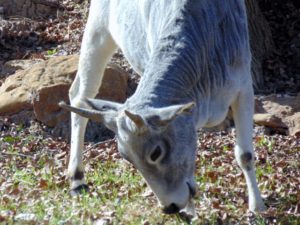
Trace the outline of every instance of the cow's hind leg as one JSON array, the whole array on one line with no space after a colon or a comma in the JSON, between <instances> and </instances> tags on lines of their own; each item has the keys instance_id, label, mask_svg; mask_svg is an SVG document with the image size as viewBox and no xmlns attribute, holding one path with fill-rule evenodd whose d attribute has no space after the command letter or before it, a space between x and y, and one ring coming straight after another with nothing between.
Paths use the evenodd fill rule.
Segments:
<instances>
[{"instance_id":1,"label":"cow's hind leg","mask_svg":"<svg viewBox=\"0 0 300 225\"><path fill-rule=\"evenodd\" d=\"M262 200L260 192L257 185L254 163L254 154L252 142L253 122L253 102L254 100L252 87L249 83L249 86L242 90L232 106L233 114L236 130L236 137L235 156L238 163L242 170L246 180L248 190L249 200L249 209L254 212L259 212L265 210L265 206Z\"/></svg>"},{"instance_id":2,"label":"cow's hind leg","mask_svg":"<svg viewBox=\"0 0 300 225\"><path fill-rule=\"evenodd\" d=\"M82 43L77 75L70 89L69 94L71 105L77 107L85 107L81 100L86 97L93 98L98 92L102 79L105 67L116 48L116 46L108 31L106 30L105 26L101 27L101 19L97 17L91 18L93 16L90 15L84 35ZM71 194L74 195L88 189L88 187L85 182L82 161L82 151L84 144L84 136L86 127L88 120L76 114L72 113L71 116L71 150L68 168L68 175L71 180Z\"/></svg>"}]
</instances>

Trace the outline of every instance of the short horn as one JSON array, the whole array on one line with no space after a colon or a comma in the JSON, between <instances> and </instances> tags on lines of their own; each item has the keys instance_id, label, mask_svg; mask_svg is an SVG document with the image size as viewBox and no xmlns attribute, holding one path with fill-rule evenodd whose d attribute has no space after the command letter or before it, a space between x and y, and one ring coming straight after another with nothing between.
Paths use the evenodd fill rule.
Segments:
<instances>
[{"instance_id":1,"label":"short horn","mask_svg":"<svg viewBox=\"0 0 300 225\"><path fill-rule=\"evenodd\" d=\"M79 108L71 106L62 101L58 105L62 108L66 110L77 114L83 117L88 118L95 121L100 122L102 121L102 116L100 112L96 110L90 109Z\"/></svg>"},{"instance_id":2,"label":"short horn","mask_svg":"<svg viewBox=\"0 0 300 225\"><path fill-rule=\"evenodd\" d=\"M141 116L137 114L132 113L126 110L125 111L125 115L129 117L131 121L133 121L136 126L138 129L138 133L141 134L147 131L148 130L145 122Z\"/></svg>"}]
</instances>

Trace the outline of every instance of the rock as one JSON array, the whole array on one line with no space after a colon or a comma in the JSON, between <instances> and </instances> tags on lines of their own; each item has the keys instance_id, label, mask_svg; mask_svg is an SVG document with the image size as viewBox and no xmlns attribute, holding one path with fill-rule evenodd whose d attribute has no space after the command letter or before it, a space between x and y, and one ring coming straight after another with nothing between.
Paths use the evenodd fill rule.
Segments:
<instances>
[{"instance_id":1,"label":"rock","mask_svg":"<svg viewBox=\"0 0 300 225\"><path fill-rule=\"evenodd\" d=\"M62 7L59 2L58 0L20 0L16 1L6 0L1 0L0 2L3 13L6 17L12 16L16 16L17 15L23 17L35 18L39 18L49 16L56 16L57 12L57 10L61 8Z\"/></svg>"},{"instance_id":2,"label":"rock","mask_svg":"<svg viewBox=\"0 0 300 225\"><path fill-rule=\"evenodd\" d=\"M23 110L33 109L37 119L49 126L53 127L57 125L60 121L65 120L69 117L69 113L62 111L57 105L58 102L62 100L68 101L68 91L77 72L78 56L74 55L75 56L64 56L54 57L34 65L27 69L20 71L8 77L0 88L0 115L14 114ZM126 99L127 82L129 75L116 65L109 65L105 71L103 81L98 96L103 99L121 102L125 101Z\"/></svg>"},{"instance_id":3,"label":"rock","mask_svg":"<svg viewBox=\"0 0 300 225\"><path fill-rule=\"evenodd\" d=\"M289 128L289 131L290 135L293 135L299 138L300 138L300 112L299 112L295 113L295 114L291 116L286 119L286 122Z\"/></svg>"},{"instance_id":4,"label":"rock","mask_svg":"<svg viewBox=\"0 0 300 225\"><path fill-rule=\"evenodd\" d=\"M254 115L254 122L258 125L270 127L275 128L283 128L287 126L282 122L282 120L281 119L271 114L267 113L258 113Z\"/></svg>"},{"instance_id":5,"label":"rock","mask_svg":"<svg viewBox=\"0 0 300 225\"><path fill-rule=\"evenodd\" d=\"M32 60L11 60L5 63L3 67L3 73L7 74L11 74L16 72L18 70L23 70L27 69L31 67L35 64L42 62L44 61L40 59L34 59Z\"/></svg>"},{"instance_id":6,"label":"rock","mask_svg":"<svg viewBox=\"0 0 300 225\"><path fill-rule=\"evenodd\" d=\"M9 76L4 82L0 88L0 115L7 114L11 114L19 112L26 109L32 109L32 104L36 97L37 99L37 91L43 88L55 85L56 84L71 84L75 76L77 68L78 56L69 56L67 57L56 57L49 60L37 64L28 69L19 71L13 75ZM51 93L52 95L57 93Z\"/></svg>"},{"instance_id":7,"label":"rock","mask_svg":"<svg viewBox=\"0 0 300 225\"><path fill-rule=\"evenodd\" d=\"M44 87L37 90L37 95L35 99L34 97L33 104L34 113L35 115L37 120L38 120L50 127L54 127L55 126L61 121L66 121L69 117L69 113L67 113L60 108L57 103L61 101L63 101L67 102L68 100L68 91L70 87L70 84L56 84L58 85L53 85L48 87Z\"/></svg>"},{"instance_id":8,"label":"rock","mask_svg":"<svg viewBox=\"0 0 300 225\"><path fill-rule=\"evenodd\" d=\"M274 95L259 97L256 98L255 103L255 109L254 122L258 125L264 126L270 128L275 132L283 133L284 134L300 136L300 93L296 96L280 96Z\"/></svg>"},{"instance_id":9,"label":"rock","mask_svg":"<svg viewBox=\"0 0 300 225\"><path fill-rule=\"evenodd\" d=\"M95 97L98 98L104 99L121 103L126 101L127 95L127 83L129 78L129 74L128 74L120 67L114 64L108 64L108 65L105 71L101 87L99 91L99 94Z\"/></svg>"},{"instance_id":10,"label":"rock","mask_svg":"<svg viewBox=\"0 0 300 225\"><path fill-rule=\"evenodd\" d=\"M277 133L286 135L290 135L300 137L300 93L296 96L282 96L278 95L262 96L257 96L255 99L255 113L253 117L255 124L259 126L263 126L265 134L272 134ZM204 130L209 131L221 131L231 127L233 123L233 120L230 109L226 118L220 125L210 128L204 128Z\"/></svg>"}]
</instances>

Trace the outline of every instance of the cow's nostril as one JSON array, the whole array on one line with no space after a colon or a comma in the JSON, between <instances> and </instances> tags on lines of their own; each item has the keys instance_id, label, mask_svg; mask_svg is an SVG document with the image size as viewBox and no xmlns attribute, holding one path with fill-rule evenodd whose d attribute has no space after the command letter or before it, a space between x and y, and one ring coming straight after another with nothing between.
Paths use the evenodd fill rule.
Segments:
<instances>
[{"instance_id":1,"label":"cow's nostril","mask_svg":"<svg viewBox=\"0 0 300 225\"><path fill-rule=\"evenodd\" d=\"M173 214L178 213L180 209L179 208L176 204L173 203L171 204L170 205L163 208L163 212L166 214Z\"/></svg>"}]
</instances>

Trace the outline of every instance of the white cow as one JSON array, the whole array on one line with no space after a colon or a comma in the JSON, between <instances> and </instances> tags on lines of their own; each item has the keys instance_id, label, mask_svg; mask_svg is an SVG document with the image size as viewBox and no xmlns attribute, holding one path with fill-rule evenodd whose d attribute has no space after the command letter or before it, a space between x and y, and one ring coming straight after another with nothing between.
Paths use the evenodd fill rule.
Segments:
<instances>
[{"instance_id":1,"label":"white cow","mask_svg":"<svg viewBox=\"0 0 300 225\"><path fill-rule=\"evenodd\" d=\"M69 94L72 107L61 102L61 106L73 112L72 117L71 153L68 171L71 179L71 188L74 194L88 188L84 180L82 160L83 139L88 118L100 121L116 134L120 154L139 170L159 200L165 213L176 213L191 203L196 187L194 178L197 129L216 125L224 119L230 106L232 108L236 130L235 157L246 178L249 196L249 210L254 211L261 211L265 209L255 178L254 159L252 140L253 91L250 70L251 54L250 54L245 6L242 0L92 0L87 24L82 43L78 72ZM142 77L135 94L123 104L93 99L99 89L106 64L119 46L132 66Z\"/></svg>"}]
</instances>

